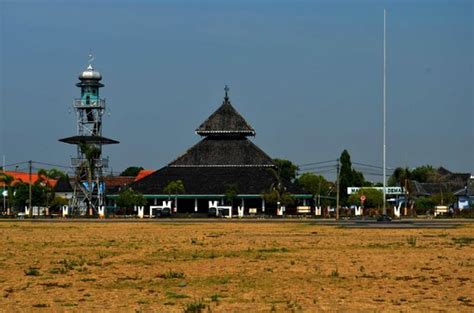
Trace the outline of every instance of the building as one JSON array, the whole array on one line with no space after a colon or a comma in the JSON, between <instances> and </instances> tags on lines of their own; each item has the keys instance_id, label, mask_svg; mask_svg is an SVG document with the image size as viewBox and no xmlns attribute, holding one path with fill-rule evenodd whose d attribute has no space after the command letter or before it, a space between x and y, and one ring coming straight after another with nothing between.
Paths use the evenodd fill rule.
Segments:
<instances>
[{"instance_id":1,"label":"building","mask_svg":"<svg viewBox=\"0 0 474 313\"><path fill-rule=\"evenodd\" d=\"M209 209L209 201L217 202L222 205L226 200L226 195L231 188L238 192L234 200L234 209L238 206L244 207L244 214L255 213L276 214L276 205L270 206L265 203L262 194L269 191L278 179L275 175L276 166L271 158L248 138L257 135L255 131L232 105L228 95L228 90L226 86L224 99L222 105L213 113L196 129L196 134L204 138L166 166L130 185L132 189L143 194L151 205L161 204L162 200L173 199L176 195L170 195L164 192L166 186L173 181L181 180L184 185L185 193L177 195L177 213L207 213ZM283 181L284 188L299 202L304 203L313 197L289 181Z\"/></svg>"},{"instance_id":2,"label":"building","mask_svg":"<svg viewBox=\"0 0 474 313\"><path fill-rule=\"evenodd\" d=\"M470 208L474 208L474 176L471 176L468 183L461 189L455 192L454 195L457 199L456 203L455 204L455 208L462 209Z\"/></svg>"},{"instance_id":3,"label":"building","mask_svg":"<svg viewBox=\"0 0 474 313\"><path fill-rule=\"evenodd\" d=\"M31 176L30 174L26 172L8 171L0 171L0 173L2 173L8 176L12 177L12 181L9 186L14 186L19 183L31 184L39 183L43 185L44 185L48 184L51 188L55 186L58 180L54 179L48 178L38 174L39 173L31 173ZM0 180L0 188L6 187L4 182Z\"/></svg>"}]
</instances>

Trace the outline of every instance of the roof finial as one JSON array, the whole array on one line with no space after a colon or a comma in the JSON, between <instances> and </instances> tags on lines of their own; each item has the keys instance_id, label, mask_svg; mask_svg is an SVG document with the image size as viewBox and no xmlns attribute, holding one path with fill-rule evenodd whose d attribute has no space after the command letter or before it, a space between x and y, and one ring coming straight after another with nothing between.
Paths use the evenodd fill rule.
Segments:
<instances>
[{"instance_id":1,"label":"roof finial","mask_svg":"<svg viewBox=\"0 0 474 313\"><path fill-rule=\"evenodd\" d=\"M225 89L224 87L225 92L225 96L224 98L225 102L228 102L229 98L228 95L228 91L230 90L228 86L229 85L225 85Z\"/></svg>"},{"instance_id":2,"label":"roof finial","mask_svg":"<svg viewBox=\"0 0 474 313\"><path fill-rule=\"evenodd\" d=\"M95 59L93 55L91 49L89 52L88 64L89 63L88 69L91 70L93 70L92 63L94 60Z\"/></svg>"}]
</instances>

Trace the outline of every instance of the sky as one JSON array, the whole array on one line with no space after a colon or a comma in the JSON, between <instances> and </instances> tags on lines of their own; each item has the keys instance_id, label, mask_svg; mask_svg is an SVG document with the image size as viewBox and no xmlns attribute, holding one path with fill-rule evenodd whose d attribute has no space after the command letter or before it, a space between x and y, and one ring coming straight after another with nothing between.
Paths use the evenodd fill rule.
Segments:
<instances>
[{"instance_id":1,"label":"sky","mask_svg":"<svg viewBox=\"0 0 474 313\"><path fill-rule=\"evenodd\" d=\"M10 1L0 0L0 156L5 155L6 164L31 160L67 166L77 150L57 140L76 134L76 121L71 101L79 96L78 75L86 68L90 50L95 55L94 68L103 74L101 94L107 100L108 112L103 121L103 136L118 140L121 144L104 147L104 155L110 158L110 171L117 172L134 165L156 170L163 167L201 139L193 132L222 102L225 84L229 85L231 102L258 133L252 140L272 157L288 159L298 164L336 160L344 149L348 150L353 161L378 166L383 165L383 82L383 9L387 8L387 166L443 166L454 172L474 172L474 36L474 2L469 0L427 1L168 1ZM365 169L368 180L380 181L382 170Z\"/></svg>"}]
</instances>

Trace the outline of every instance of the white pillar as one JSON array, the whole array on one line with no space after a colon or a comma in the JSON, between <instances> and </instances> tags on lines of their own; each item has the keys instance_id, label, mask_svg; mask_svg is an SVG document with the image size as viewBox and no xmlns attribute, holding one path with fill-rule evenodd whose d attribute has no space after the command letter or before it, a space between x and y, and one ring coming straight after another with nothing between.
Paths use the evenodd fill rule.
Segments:
<instances>
[{"instance_id":1,"label":"white pillar","mask_svg":"<svg viewBox=\"0 0 474 313\"><path fill-rule=\"evenodd\" d=\"M154 204L156 207L157 203L157 198L154 198Z\"/></svg>"},{"instance_id":2,"label":"white pillar","mask_svg":"<svg viewBox=\"0 0 474 313\"><path fill-rule=\"evenodd\" d=\"M315 209L315 215L320 216L321 214L321 207L316 206Z\"/></svg>"},{"instance_id":3,"label":"white pillar","mask_svg":"<svg viewBox=\"0 0 474 313\"><path fill-rule=\"evenodd\" d=\"M224 198L222 198L220 202L220 205L224 205Z\"/></svg>"},{"instance_id":4,"label":"white pillar","mask_svg":"<svg viewBox=\"0 0 474 313\"><path fill-rule=\"evenodd\" d=\"M360 206L357 207L356 205L355 210L355 215L358 216L362 215L362 207Z\"/></svg>"},{"instance_id":5,"label":"white pillar","mask_svg":"<svg viewBox=\"0 0 474 313\"><path fill-rule=\"evenodd\" d=\"M265 213L265 201L266 200L262 199L262 213Z\"/></svg>"},{"instance_id":6,"label":"white pillar","mask_svg":"<svg viewBox=\"0 0 474 313\"><path fill-rule=\"evenodd\" d=\"M66 217L69 213L69 208L66 204L65 206L62 206L62 213L63 217Z\"/></svg>"},{"instance_id":7,"label":"white pillar","mask_svg":"<svg viewBox=\"0 0 474 313\"><path fill-rule=\"evenodd\" d=\"M137 214L138 212L138 217L140 218L144 218L144 206L138 206L138 210Z\"/></svg>"},{"instance_id":8,"label":"white pillar","mask_svg":"<svg viewBox=\"0 0 474 313\"><path fill-rule=\"evenodd\" d=\"M394 215L399 218L400 216L400 206L396 207L398 206L394 206Z\"/></svg>"},{"instance_id":9,"label":"white pillar","mask_svg":"<svg viewBox=\"0 0 474 313\"><path fill-rule=\"evenodd\" d=\"M98 212L99 218L104 218L105 216L105 206L99 206L98 208Z\"/></svg>"},{"instance_id":10,"label":"white pillar","mask_svg":"<svg viewBox=\"0 0 474 313\"><path fill-rule=\"evenodd\" d=\"M238 217L241 218L244 216L244 208L243 206L239 206L238 209Z\"/></svg>"},{"instance_id":11,"label":"white pillar","mask_svg":"<svg viewBox=\"0 0 474 313\"><path fill-rule=\"evenodd\" d=\"M194 211L197 212L198 212L198 200L196 197L194 200Z\"/></svg>"},{"instance_id":12,"label":"white pillar","mask_svg":"<svg viewBox=\"0 0 474 313\"><path fill-rule=\"evenodd\" d=\"M243 197L241 200L241 206L243 210L245 207L245 201Z\"/></svg>"},{"instance_id":13,"label":"white pillar","mask_svg":"<svg viewBox=\"0 0 474 313\"><path fill-rule=\"evenodd\" d=\"M303 206L306 206L307 204L306 199L303 199Z\"/></svg>"}]
</instances>

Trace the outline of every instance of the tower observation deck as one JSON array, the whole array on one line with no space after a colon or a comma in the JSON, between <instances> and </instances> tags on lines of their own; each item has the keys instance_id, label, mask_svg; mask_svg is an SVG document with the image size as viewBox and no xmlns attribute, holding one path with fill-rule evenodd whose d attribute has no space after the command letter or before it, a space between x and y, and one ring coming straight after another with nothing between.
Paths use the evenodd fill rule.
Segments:
<instances>
[{"instance_id":1,"label":"tower observation deck","mask_svg":"<svg viewBox=\"0 0 474 313\"><path fill-rule=\"evenodd\" d=\"M103 170L108 167L108 158L103 158L102 153L102 149L103 145L120 143L119 142L102 136L102 118L106 108L106 100L99 97L99 89L105 86L100 82L103 76L90 65L79 76L80 81L75 85L81 89L81 97L73 100L73 107L76 113L77 135L61 139L59 141L70 144L75 145L77 150L77 156L71 159L71 164L74 169L75 175L73 187L74 192L72 202L72 206L74 214L83 215L88 214L90 215L97 214L100 207L104 205L104 201L105 197L104 193L105 189L103 178Z\"/></svg>"}]
</instances>

